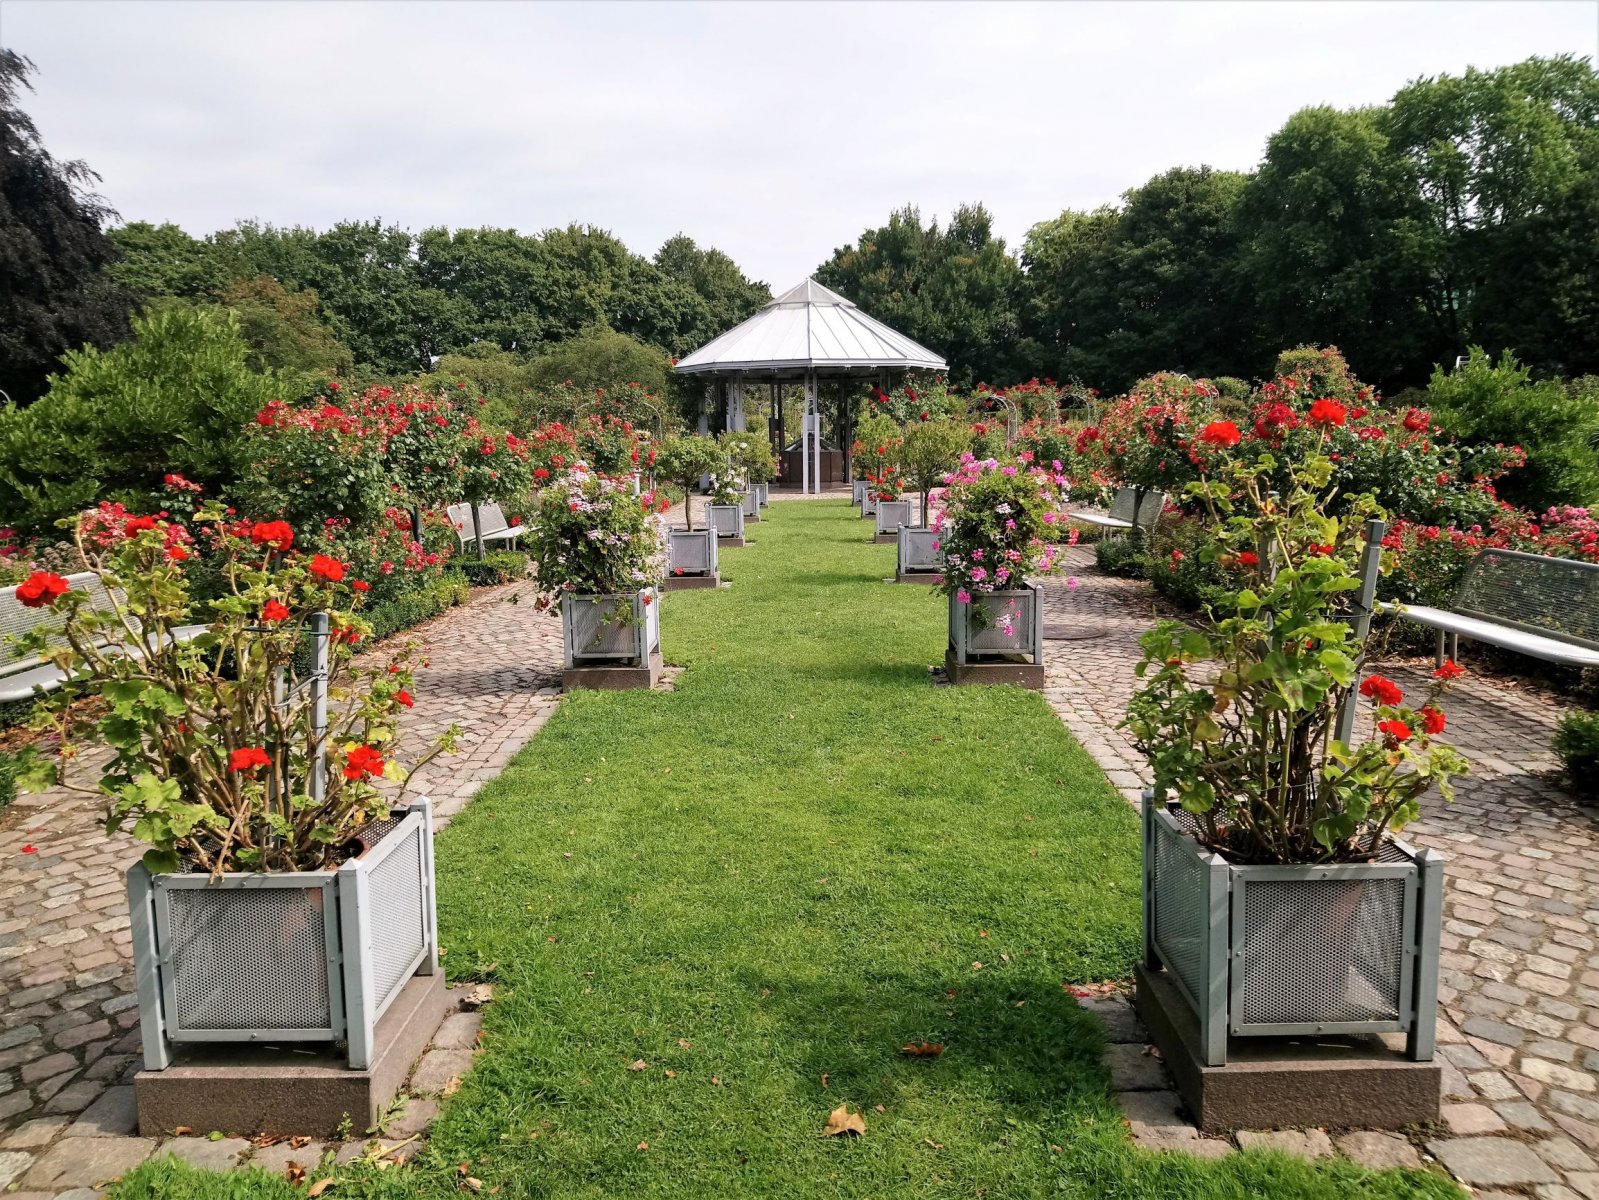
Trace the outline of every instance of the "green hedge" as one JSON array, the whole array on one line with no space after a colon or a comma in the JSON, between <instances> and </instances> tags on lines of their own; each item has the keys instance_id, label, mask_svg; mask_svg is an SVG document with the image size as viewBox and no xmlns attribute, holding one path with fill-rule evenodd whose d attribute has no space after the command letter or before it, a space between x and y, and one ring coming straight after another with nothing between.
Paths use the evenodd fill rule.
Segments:
<instances>
[{"instance_id":1,"label":"green hedge","mask_svg":"<svg viewBox=\"0 0 1599 1200\"><path fill-rule=\"evenodd\" d=\"M2 811L14 800L17 793L16 778L17 759L11 754L0 750L0 811Z\"/></svg>"},{"instance_id":2,"label":"green hedge","mask_svg":"<svg viewBox=\"0 0 1599 1200\"><path fill-rule=\"evenodd\" d=\"M411 592L376 606L364 615L372 625L374 639L381 639L412 627L467 600L470 594L470 587L465 577L453 567L442 576Z\"/></svg>"},{"instance_id":3,"label":"green hedge","mask_svg":"<svg viewBox=\"0 0 1599 1200\"><path fill-rule=\"evenodd\" d=\"M527 577L530 558L525 552L510 550L500 550L488 553L482 561L464 554L451 561L451 569L459 571L472 586L492 586Z\"/></svg>"}]
</instances>

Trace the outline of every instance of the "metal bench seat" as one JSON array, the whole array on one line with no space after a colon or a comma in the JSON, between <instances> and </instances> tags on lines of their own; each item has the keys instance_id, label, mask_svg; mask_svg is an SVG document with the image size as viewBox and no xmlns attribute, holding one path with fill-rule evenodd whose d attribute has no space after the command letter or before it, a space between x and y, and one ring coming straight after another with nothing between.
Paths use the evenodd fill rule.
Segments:
<instances>
[{"instance_id":1,"label":"metal bench seat","mask_svg":"<svg viewBox=\"0 0 1599 1200\"><path fill-rule=\"evenodd\" d=\"M525 527L510 525L497 502L489 502L478 505L481 531L485 544L503 546L516 544ZM463 502L448 506L447 515L456 532L463 550L475 541L471 504Z\"/></svg>"},{"instance_id":2,"label":"metal bench seat","mask_svg":"<svg viewBox=\"0 0 1599 1200\"><path fill-rule=\"evenodd\" d=\"M1157 521L1165 506L1165 495L1159 492L1147 492L1139 499L1139 489L1124 487L1116 492L1108 513L1092 511L1073 511L1068 514L1070 520L1110 529L1131 530L1135 523L1141 528L1148 529Z\"/></svg>"},{"instance_id":3,"label":"metal bench seat","mask_svg":"<svg viewBox=\"0 0 1599 1200\"><path fill-rule=\"evenodd\" d=\"M1467 568L1449 608L1383 602L1378 608L1437 631L1436 661L1455 656L1460 636L1565 666L1599 666L1599 564L1500 549L1484 549L1477 554Z\"/></svg>"}]
</instances>

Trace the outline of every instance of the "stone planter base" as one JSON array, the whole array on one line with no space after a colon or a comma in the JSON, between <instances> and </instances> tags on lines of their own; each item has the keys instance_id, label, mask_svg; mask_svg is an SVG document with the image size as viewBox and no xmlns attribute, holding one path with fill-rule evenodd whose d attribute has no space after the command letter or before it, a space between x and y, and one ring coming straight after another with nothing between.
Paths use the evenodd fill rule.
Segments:
<instances>
[{"instance_id":1,"label":"stone planter base","mask_svg":"<svg viewBox=\"0 0 1599 1200\"><path fill-rule=\"evenodd\" d=\"M712 588L719 587L721 582L718 575L685 575L680 576L668 575L661 586L663 591L673 591Z\"/></svg>"},{"instance_id":2,"label":"stone planter base","mask_svg":"<svg viewBox=\"0 0 1599 1200\"><path fill-rule=\"evenodd\" d=\"M307 1044L188 1043L178 1050L166 1070L138 1072L134 1079L140 1135L147 1137L167 1135L182 1125L200 1132L217 1129L236 1135L273 1134L325 1138L337 1136L347 1116L357 1132L369 1126L391 1104L453 1005L442 974L413 976L376 1023L370 1068L350 1069L345 1053L330 1046Z\"/></svg>"},{"instance_id":3,"label":"stone planter base","mask_svg":"<svg viewBox=\"0 0 1599 1200\"><path fill-rule=\"evenodd\" d=\"M742 535L729 537L725 536L719 536L717 540L718 549L737 548L742 548L747 544L745 539Z\"/></svg>"},{"instance_id":4,"label":"stone planter base","mask_svg":"<svg viewBox=\"0 0 1599 1200\"><path fill-rule=\"evenodd\" d=\"M898 535L896 531L892 533L876 533L874 536L874 543L882 545L884 544L891 545L896 544L898 540Z\"/></svg>"},{"instance_id":5,"label":"stone planter base","mask_svg":"<svg viewBox=\"0 0 1599 1200\"><path fill-rule=\"evenodd\" d=\"M934 572L914 572L897 574L894 580L895 583L902 583L932 585L936 585L942 582L942 574Z\"/></svg>"},{"instance_id":6,"label":"stone planter base","mask_svg":"<svg viewBox=\"0 0 1599 1200\"><path fill-rule=\"evenodd\" d=\"M991 685L1010 684L1041 692L1045 685L1044 665L1019 661L993 661L957 663L953 648L946 651L945 666L946 674L951 683L959 685Z\"/></svg>"},{"instance_id":7,"label":"stone planter base","mask_svg":"<svg viewBox=\"0 0 1599 1200\"><path fill-rule=\"evenodd\" d=\"M569 668L563 671L563 690L568 691L583 688L595 690L625 690L639 688L652 688L659 682L663 667L663 657L658 649L651 654L647 666L590 666Z\"/></svg>"},{"instance_id":8,"label":"stone planter base","mask_svg":"<svg viewBox=\"0 0 1599 1200\"><path fill-rule=\"evenodd\" d=\"M1239 1129L1314 1127L1372 1129L1395 1129L1439 1120L1443 1066L1437 1061L1417 1062L1390 1048L1376 1035L1252 1037L1230 1038L1226 1066L1205 1066L1201 1057L1198 1019L1164 971L1150 971L1140 964L1135 971L1135 1004L1202 1135L1213 1135Z\"/></svg>"}]
</instances>

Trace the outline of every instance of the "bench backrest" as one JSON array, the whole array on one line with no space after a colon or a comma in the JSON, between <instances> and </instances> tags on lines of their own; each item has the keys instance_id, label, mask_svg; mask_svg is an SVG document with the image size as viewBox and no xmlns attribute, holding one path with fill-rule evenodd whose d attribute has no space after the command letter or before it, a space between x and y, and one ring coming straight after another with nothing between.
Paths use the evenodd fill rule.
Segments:
<instances>
[{"instance_id":1,"label":"bench backrest","mask_svg":"<svg viewBox=\"0 0 1599 1200\"><path fill-rule=\"evenodd\" d=\"M1565 642L1599 648L1599 563L1547 557L1513 550L1484 549L1472 560L1458 587L1452 611L1525 630Z\"/></svg>"},{"instance_id":2,"label":"bench backrest","mask_svg":"<svg viewBox=\"0 0 1599 1200\"><path fill-rule=\"evenodd\" d=\"M462 541L469 542L475 539L471 503L462 502L447 506L447 515ZM478 505L481 533L486 536L510 527L497 503L487 502Z\"/></svg>"},{"instance_id":3,"label":"bench backrest","mask_svg":"<svg viewBox=\"0 0 1599 1200\"><path fill-rule=\"evenodd\" d=\"M64 645L65 615L46 608L34 608L23 605L16 595L16 585L0 589L0 675L36 666L42 661L37 653L20 649L13 640L16 636L30 632L42 626L48 630L47 641L50 646ZM97 575L92 572L81 572L66 577L72 589L88 593L95 608L104 611L111 610L111 600ZM139 628L138 621L129 617L135 629Z\"/></svg>"},{"instance_id":4,"label":"bench backrest","mask_svg":"<svg viewBox=\"0 0 1599 1200\"><path fill-rule=\"evenodd\" d=\"M1140 502L1137 498L1137 488L1123 487L1116 492L1109 511L1110 517L1136 524L1142 528L1150 528L1156 523L1165 506L1165 495L1157 491L1145 491Z\"/></svg>"}]
</instances>

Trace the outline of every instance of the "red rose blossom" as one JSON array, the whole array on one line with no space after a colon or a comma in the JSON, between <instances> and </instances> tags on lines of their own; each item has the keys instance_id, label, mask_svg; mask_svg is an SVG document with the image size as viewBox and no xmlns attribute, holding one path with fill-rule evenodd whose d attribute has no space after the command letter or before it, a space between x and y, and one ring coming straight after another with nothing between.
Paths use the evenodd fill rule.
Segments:
<instances>
[{"instance_id":1,"label":"red rose blossom","mask_svg":"<svg viewBox=\"0 0 1599 1200\"><path fill-rule=\"evenodd\" d=\"M1202 444L1224 447L1237 446L1241 440L1241 434L1235 423L1223 420L1210 422L1201 432L1198 440Z\"/></svg>"}]
</instances>

